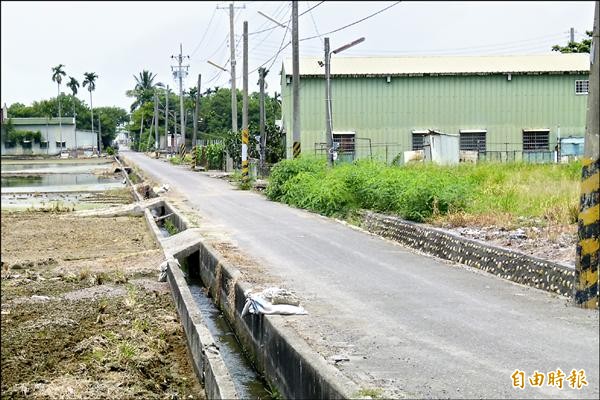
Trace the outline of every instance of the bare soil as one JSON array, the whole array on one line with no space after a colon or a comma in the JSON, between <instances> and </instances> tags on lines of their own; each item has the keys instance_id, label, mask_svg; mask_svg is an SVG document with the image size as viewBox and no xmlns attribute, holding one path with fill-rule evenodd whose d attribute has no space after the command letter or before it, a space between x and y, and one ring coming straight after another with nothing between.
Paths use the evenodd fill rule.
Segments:
<instances>
[{"instance_id":1,"label":"bare soil","mask_svg":"<svg viewBox=\"0 0 600 400\"><path fill-rule=\"evenodd\" d=\"M441 217L433 221L433 225L446 229L451 232L467 238L473 239L491 244L543 259L574 266L576 256L577 224L564 225L550 224L532 219L522 218L518 220L503 221L502 218L473 218L465 220L461 219L457 223L456 218L450 217L443 218Z\"/></svg>"},{"instance_id":2,"label":"bare soil","mask_svg":"<svg viewBox=\"0 0 600 400\"><path fill-rule=\"evenodd\" d=\"M142 218L128 217L102 218L76 217L68 213L50 213L34 212L6 213L2 211L1 328L2 398L142 398L147 399L204 398L204 391L198 383L189 359L183 331L167 284L157 282L158 268L164 257L153 241Z\"/></svg>"}]
</instances>

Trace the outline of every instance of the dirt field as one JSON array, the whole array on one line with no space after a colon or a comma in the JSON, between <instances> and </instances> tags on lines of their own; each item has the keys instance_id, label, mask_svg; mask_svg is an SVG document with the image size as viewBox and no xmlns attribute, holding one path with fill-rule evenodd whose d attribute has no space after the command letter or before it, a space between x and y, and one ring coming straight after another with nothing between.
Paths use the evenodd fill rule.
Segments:
<instances>
[{"instance_id":1,"label":"dirt field","mask_svg":"<svg viewBox=\"0 0 600 400\"><path fill-rule=\"evenodd\" d=\"M198 384L188 357L184 334L167 284L157 282L157 270L164 257L147 230L143 219L131 217L103 218L83 218L64 213L32 212L6 213L2 211L1 331L2 398L128 398L161 399L204 398L203 388Z\"/></svg>"}]
</instances>

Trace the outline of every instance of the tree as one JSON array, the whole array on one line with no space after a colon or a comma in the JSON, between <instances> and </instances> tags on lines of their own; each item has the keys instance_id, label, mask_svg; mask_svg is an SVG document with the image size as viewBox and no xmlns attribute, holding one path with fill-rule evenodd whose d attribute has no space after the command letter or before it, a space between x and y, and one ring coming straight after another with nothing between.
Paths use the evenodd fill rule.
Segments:
<instances>
[{"instance_id":1,"label":"tree","mask_svg":"<svg viewBox=\"0 0 600 400\"><path fill-rule=\"evenodd\" d=\"M78 89L80 85L78 81L73 77L69 77L69 81L66 85L71 89L73 96L76 96Z\"/></svg>"},{"instance_id":2,"label":"tree","mask_svg":"<svg viewBox=\"0 0 600 400\"><path fill-rule=\"evenodd\" d=\"M95 81L98 77L94 72L88 73L87 71L84 75L83 86L85 87L87 86L90 93L90 99L91 121L91 127L92 133L94 132L93 113L92 93L95 89ZM100 152L100 149L97 150Z\"/></svg>"},{"instance_id":3,"label":"tree","mask_svg":"<svg viewBox=\"0 0 600 400\"><path fill-rule=\"evenodd\" d=\"M101 123L102 128L101 137L102 144L105 148L111 145L112 142L116 136L116 129L119 125L128 121L129 120L129 116L126 110L118 107L96 107L97 118Z\"/></svg>"},{"instance_id":4,"label":"tree","mask_svg":"<svg viewBox=\"0 0 600 400\"><path fill-rule=\"evenodd\" d=\"M52 68L53 73L52 77L52 81L56 82L58 87L59 109L58 113L59 117L59 127L61 146L61 151L62 153L63 145L62 129L61 116L60 91L60 86L62 79L66 74L63 68L66 65L60 64L57 66Z\"/></svg>"},{"instance_id":5,"label":"tree","mask_svg":"<svg viewBox=\"0 0 600 400\"><path fill-rule=\"evenodd\" d=\"M580 42L570 41L567 46L554 45L552 48L552 51L558 51L562 53L590 53L590 49L592 41L592 31L586 31L586 35L590 38L589 39L585 39Z\"/></svg>"},{"instance_id":6,"label":"tree","mask_svg":"<svg viewBox=\"0 0 600 400\"><path fill-rule=\"evenodd\" d=\"M143 70L138 76L133 75L136 82L135 86L133 90L128 90L125 94L129 97L134 97L135 99L134 103L131 106L131 112L137 109L144 104L152 100L154 93L155 86L162 86L161 82L156 84L154 82L156 75L147 70Z\"/></svg>"}]
</instances>

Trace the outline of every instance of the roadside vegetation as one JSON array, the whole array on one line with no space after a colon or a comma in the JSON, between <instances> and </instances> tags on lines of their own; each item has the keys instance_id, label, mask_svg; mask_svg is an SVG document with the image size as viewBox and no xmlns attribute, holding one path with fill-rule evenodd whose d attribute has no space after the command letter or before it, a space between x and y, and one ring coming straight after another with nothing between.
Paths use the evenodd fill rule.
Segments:
<instances>
[{"instance_id":1,"label":"roadside vegetation","mask_svg":"<svg viewBox=\"0 0 600 400\"><path fill-rule=\"evenodd\" d=\"M508 225L517 220L522 222L529 220L541 223L566 225L575 223L577 218L577 196L581 166L578 162L567 164L526 164L522 163L500 164L492 163L470 164L448 167L425 164L416 164L397 167L370 161L359 161L327 168L325 159L301 158L294 160L284 160L273 168L266 194L271 199L326 215L345 218L362 209L397 215L412 221L441 223L447 222L455 226L470 224L489 223Z\"/></svg>"}]
</instances>

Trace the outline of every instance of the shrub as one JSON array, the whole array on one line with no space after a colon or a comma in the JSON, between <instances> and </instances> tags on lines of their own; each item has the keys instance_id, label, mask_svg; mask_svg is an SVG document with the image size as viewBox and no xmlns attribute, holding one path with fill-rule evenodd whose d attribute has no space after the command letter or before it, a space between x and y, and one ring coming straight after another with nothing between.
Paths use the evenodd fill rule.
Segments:
<instances>
[{"instance_id":1,"label":"shrub","mask_svg":"<svg viewBox=\"0 0 600 400\"><path fill-rule=\"evenodd\" d=\"M112 156L115 154L115 150L111 147L110 146L106 148L105 151L107 155Z\"/></svg>"},{"instance_id":2,"label":"shrub","mask_svg":"<svg viewBox=\"0 0 600 400\"><path fill-rule=\"evenodd\" d=\"M316 159L307 157L301 157L297 159L282 160L272 168L268 185L265 192L269 199L279 201L285 193L285 184L301 172L309 172L314 173L326 170L326 161Z\"/></svg>"}]
</instances>

